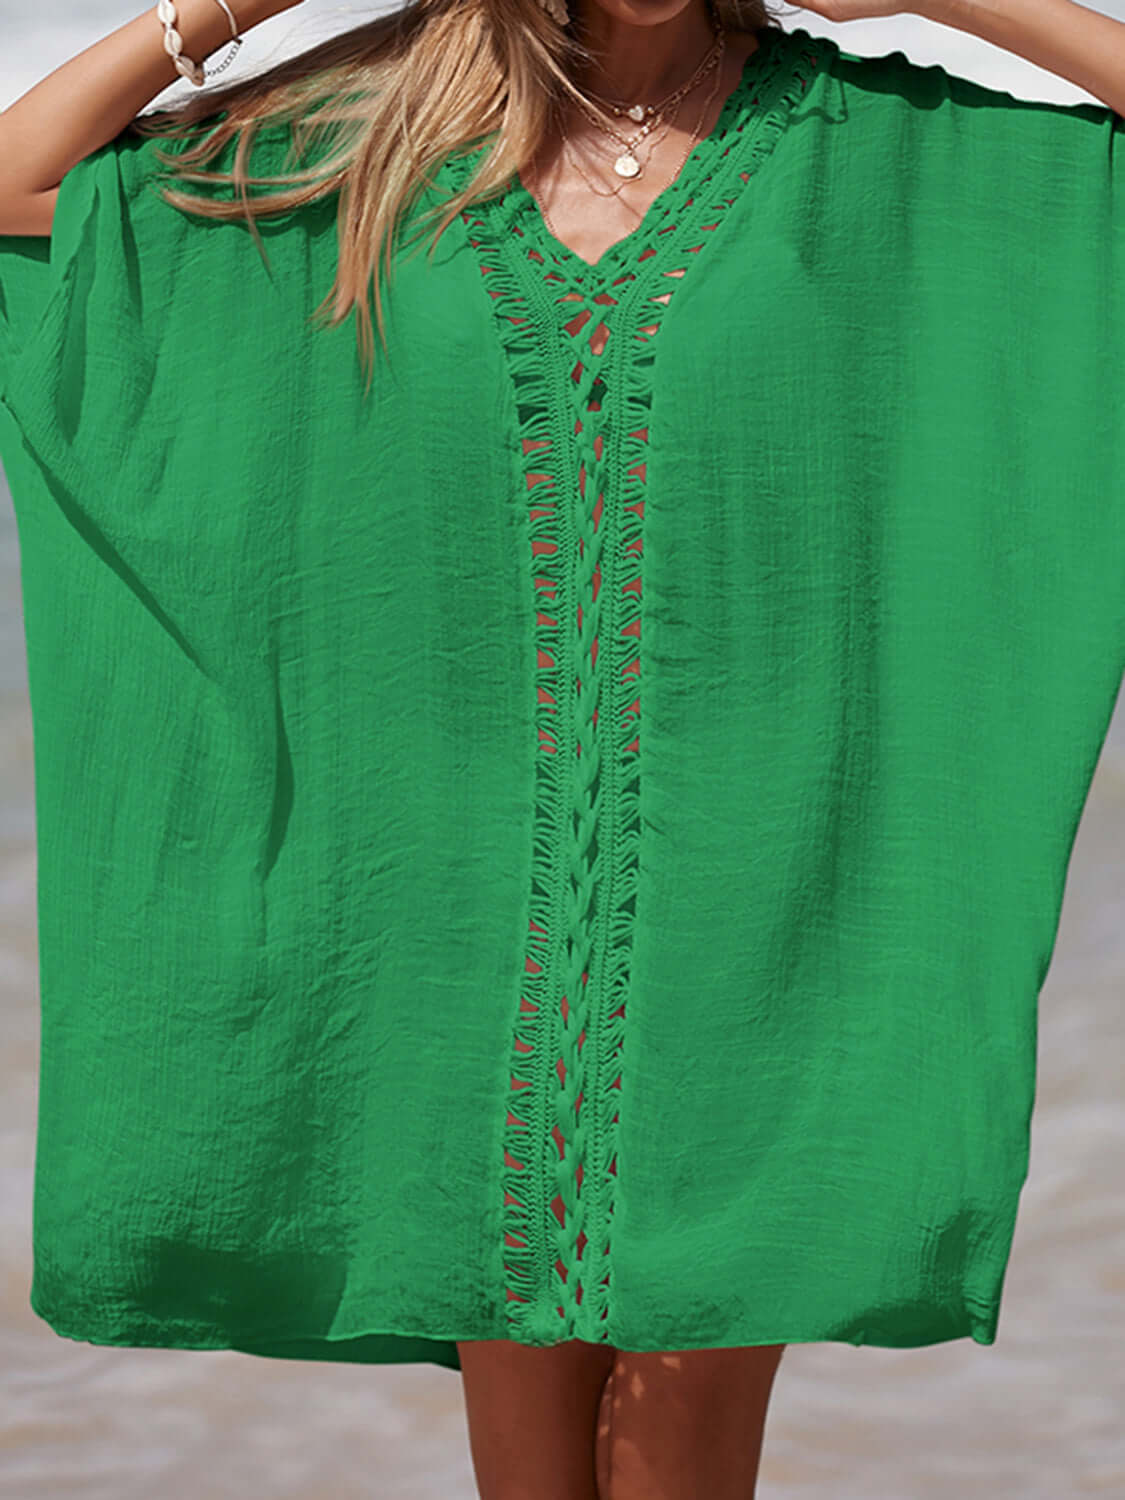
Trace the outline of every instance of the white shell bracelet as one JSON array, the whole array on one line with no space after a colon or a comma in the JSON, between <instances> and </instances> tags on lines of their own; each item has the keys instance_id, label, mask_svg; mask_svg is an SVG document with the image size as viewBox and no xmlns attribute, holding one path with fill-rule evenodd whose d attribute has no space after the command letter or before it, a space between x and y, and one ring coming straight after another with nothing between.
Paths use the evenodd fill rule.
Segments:
<instances>
[{"instance_id":1,"label":"white shell bracelet","mask_svg":"<svg viewBox=\"0 0 1125 1500\"><path fill-rule=\"evenodd\" d=\"M179 73L197 87L202 87L206 78L224 70L242 45L242 39L238 34L237 22L226 0L216 0L226 13L230 23L233 40L232 50L219 68L205 72L204 67L183 55L184 40L176 28L178 16L173 0L159 0L157 14L164 27L164 47Z\"/></svg>"}]
</instances>

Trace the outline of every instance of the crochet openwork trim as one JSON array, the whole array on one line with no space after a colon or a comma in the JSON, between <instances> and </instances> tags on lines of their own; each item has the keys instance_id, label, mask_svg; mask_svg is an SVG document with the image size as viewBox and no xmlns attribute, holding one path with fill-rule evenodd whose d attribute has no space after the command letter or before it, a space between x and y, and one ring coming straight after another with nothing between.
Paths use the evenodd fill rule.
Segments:
<instances>
[{"instance_id":1,"label":"crochet openwork trim","mask_svg":"<svg viewBox=\"0 0 1125 1500\"><path fill-rule=\"evenodd\" d=\"M572 1339L611 1343L611 1239L627 1028L626 1003L640 851L643 536L653 370L662 322L677 291L703 262L729 210L777 141L818 66L816 53L778 32L726 101L714 130L695 147L677 179L656 198L638 227L591 265L551 235L532 196L517 181L509 193L461 214L501 336L515 399L517 471L526 498L537 659L535 720L537 741L533 866L524 977L514 1023L503 1161L503 1269L510 1338L544 1346Z\"/></svg>"}]
</instances>

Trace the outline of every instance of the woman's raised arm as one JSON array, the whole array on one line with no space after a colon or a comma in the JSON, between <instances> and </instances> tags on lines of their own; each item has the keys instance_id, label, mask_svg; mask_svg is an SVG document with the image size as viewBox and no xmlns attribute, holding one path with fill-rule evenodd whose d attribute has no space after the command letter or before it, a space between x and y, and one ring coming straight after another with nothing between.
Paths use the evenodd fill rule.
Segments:
<instances>
[{"instance_id":1,"label":"woman's raised arm","mask_svg":"<svg viewBox=\"0 0 1125 1500\"><path fill-rule=\"evenodd\" d=\"M164 30L153 4L145 12L67 61L0 113L0 235L50 234L60 181L73 166L117 136L158 95L181 76L164 46ZM216 0L176 0L177 22L186 55L198 63L231 40L230 20ZM264 21L299 4L301 0L228 0L241 36Z\"/></svg>"}]
</instances>

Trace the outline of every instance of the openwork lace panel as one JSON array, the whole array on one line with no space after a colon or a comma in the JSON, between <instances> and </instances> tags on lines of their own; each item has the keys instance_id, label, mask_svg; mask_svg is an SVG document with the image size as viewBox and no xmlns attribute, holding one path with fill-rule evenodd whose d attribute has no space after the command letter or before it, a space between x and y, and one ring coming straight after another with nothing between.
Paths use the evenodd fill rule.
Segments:
<instances>
[{"instance_id":1,"label":"openwork lace panel","mask_svg":"<svg viewBox=\"0 0 1125 1500\"><path fill-rule=\"evenodd\" d=\"M639 227L590 265L548 233L536 202L518 180L507 195L462 214L498 324L514 389L532 565L537 652L537 768L533 872L524 979L514 1030L503 1167L506 1300L512 1338L531 1344L609 1340L610 1254L631 941L640 850L640 747L642 736L642 560L652 378L662 320L685 276L698 275L725 216L781 133L786 112L805 90L817 57L809 52L790 56L774 36L771 49L727 98L715 129L695 148L677 179L654 200Z\"/></svg>"}]
</instances>

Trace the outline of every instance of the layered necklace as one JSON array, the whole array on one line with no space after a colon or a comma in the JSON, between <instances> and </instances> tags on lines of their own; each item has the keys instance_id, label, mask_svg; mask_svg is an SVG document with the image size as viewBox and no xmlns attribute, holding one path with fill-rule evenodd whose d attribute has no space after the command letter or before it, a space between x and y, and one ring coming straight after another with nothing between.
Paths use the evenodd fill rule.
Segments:
<instances>
[{"instance_id":1,"label":"layered necklace","mask_svg":"<svg viewBox=\"0 0 1125 1500\"><path fill-rule=\"evenodd\" d=\"M612 138L623 149L612 163L614 172L622 179L633 179L643 174L643 165L636 153L636 147L644 140L670 115L662 135L666 133L682 101L710 71L715 71L715 84L707 105L712 102L718 83L725 43L725 34L721 24L717 22L713 44L692 75L685 83L654 104L630 103L619 100L608 100L594 93L588 93L587 98L604 107L596 112L587 106L586 100L580 98L577 102L581 111L595 127ZM609 114L618 119L625 117L642 124L642 128L630 139L620 134L609 121ZM564 131L564 147L569 148L571 144Z\"/></svg>"},{"instance_id":2,"label":"layered necklace","mask_svg":"<svg viewBox=\"0 0 1125 1500\"><path fill-rule=\"evenodd\" d=\"M592 180L585 170L566 130L562 134L562 151L592 191L599 197L618 197L627 183L643 176L646 164L636 149L651 136L648 161L655 147L670 130L683 99L710 73L714 74L713 82L697 122L673 174L673 178L679 173L699 138L718 89L725 49L725 31L716 17L714 43L688 80L659 101L647 103L608 99L591 92L577 102L580 110L600 134L610 140L611 166L618 182L609 188ZM642 127L632 136L623 135L612 122L627 118ZM557 236L546 210L540 205L546 225Z\"/></svg>"}]
</instances>

